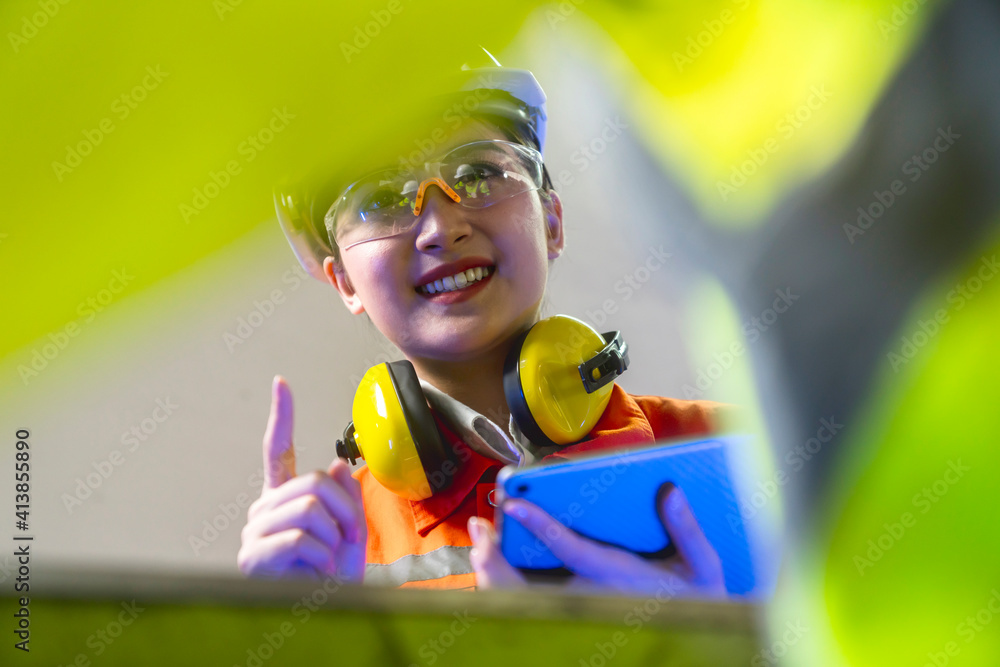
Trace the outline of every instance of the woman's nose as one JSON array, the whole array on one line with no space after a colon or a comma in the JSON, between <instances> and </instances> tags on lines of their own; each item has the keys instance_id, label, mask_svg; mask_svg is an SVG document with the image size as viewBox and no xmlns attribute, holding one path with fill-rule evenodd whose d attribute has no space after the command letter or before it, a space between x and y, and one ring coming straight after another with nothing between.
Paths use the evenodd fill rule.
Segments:
<instances>
[{"instance_id":1,"label":"woman's nose","mask_svg":"<svg viewBox=\"0 0 1000 667\"><path fill-rule=\"evenodd\" d=\"M434 184L430 184L425 190L418 222L418 235L416 241L417 248L422 251L448 248L468 237L472 231L466 217L467 211L457 204L439 187Z\"/></svg>"}]
</instances>

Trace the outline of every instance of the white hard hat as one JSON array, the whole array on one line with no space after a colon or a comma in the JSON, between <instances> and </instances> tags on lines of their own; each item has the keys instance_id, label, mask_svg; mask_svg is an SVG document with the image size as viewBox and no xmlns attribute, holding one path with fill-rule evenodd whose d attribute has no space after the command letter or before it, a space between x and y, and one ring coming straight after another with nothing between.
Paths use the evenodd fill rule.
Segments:
<instances>
[{"instance_id":1,"label":"white hard hat","mask_svg":"<svg viewBox=\"0 0 1000 667\"><path fill-rule=\"evenodd\" d=\"M446 97L471 91L491 91L484 99L477 98L475 114L479 116L497 116L526 129L535 141L539 152L543 153L546 131L545 94L531 71L502 67L490 53L483 48L482 58L488 58L484 66L463 66L456 85L452 84L451 91L441 97ZM320 187L314 180L310 182L288 182L275 189L274 200L279 223L300 264L315 278L327 282L322 266L326 257L337 255L329 240L323 218L330 204L349 183L324 182Z\"/></svg>"}]
</instances>

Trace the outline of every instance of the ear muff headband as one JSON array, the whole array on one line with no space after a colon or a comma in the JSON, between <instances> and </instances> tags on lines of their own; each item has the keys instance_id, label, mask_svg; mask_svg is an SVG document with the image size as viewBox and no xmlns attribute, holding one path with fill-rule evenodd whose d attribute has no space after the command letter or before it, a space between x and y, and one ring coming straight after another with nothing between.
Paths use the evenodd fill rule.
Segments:
<instances>
[{"instance_id":1,"label":"ear muff headband","mask_svg":"<svg viewBox=\"0 0 1000 667\"><path fill-rule=\"evenodd\" d=\"M365 459L372 474L381 485L400 496L412 500L427 499L440 488L432 488L428 474L440 470L447 459L447 454L411 363L404 360L376 365L367 371L356 391L352 412L353 421L345 433L345 440L337 445L338 455L354 458L359 456ZM450 477L434 475L443 478L446 484Z\"/></svg>"},{"instance_id":2,"label":"ear muff headband","mask_svg":"<svg viewBox=\"0 0 1000 667\"><path fill-rule=\"evenodd\" d=\"M429 408L418 378L412 363L406 360L387 363L406 419L411 436L415 444L425 477L441 470L443 465L448 459L448 453ZM442 477L443 481L436 484L430 482L430 495L448 485L451 476L434 475L433 477Z\"/></svg>"},{"instance_id":3,"label":"ear muff headband","mask_svg":"<svg viewBox=\"0 0 1000 667\"><path fill-rule=\"evenodd\" d=\"M608 334L609 340L581 321L565 316L554 316L537 323L515 341L505 360L504 389L511 414L523 434L538 446L564 445L579 441L592 429L606 408L612 389L612 382L627 366L627 348L618 333Z\"/></svg>"}]
</instances>

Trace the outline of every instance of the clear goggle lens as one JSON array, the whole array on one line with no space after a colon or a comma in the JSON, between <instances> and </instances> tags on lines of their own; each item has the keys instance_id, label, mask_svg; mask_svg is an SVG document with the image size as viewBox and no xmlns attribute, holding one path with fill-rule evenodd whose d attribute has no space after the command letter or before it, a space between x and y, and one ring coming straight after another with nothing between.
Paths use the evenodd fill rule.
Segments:
<instances>
[{"instance_id":1,"label":"clear goggle lens","mask_svg":"<svg viewBox=\"0 0 1000 667\"><path fill-rule=\"evenodd\" d=\"M541 189L543 181L542 156L532 148L506 141L495 140L474 142L457 147L435 162L425 164L422 169L397 168L380 171L365 177L351 185L334 203L324 218L331 237L340 248L345 249L357 244L400 234L415 226L430 187L437 186L454 202L468 208L483 208L525 192Z\"/></svg>"}]
</instances>

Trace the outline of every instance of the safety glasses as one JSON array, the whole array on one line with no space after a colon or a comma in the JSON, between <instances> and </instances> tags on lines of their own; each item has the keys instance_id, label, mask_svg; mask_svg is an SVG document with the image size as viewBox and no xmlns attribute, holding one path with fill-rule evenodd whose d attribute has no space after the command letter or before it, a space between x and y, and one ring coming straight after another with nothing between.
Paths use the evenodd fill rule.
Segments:
<instances>
[{"instance_id":1,"label":"safety glasses","mask_svg":"<svg viewBox=\"0 0 1000 667\"><path fill-rule=\"evenodd\" d=\"M418 220L430 187L436 186L455 203L468 208L484 208L522 193L540 189L543 183L543 157L530 147L502 140L488 140L469 143L455 148L434 162L427 162L420 168L397 167L376 172L357 181L348 187L326 212L325 223L332 242L344 250L361 243L395 236L410 230Z\"/></svg>"}]
</instances>

